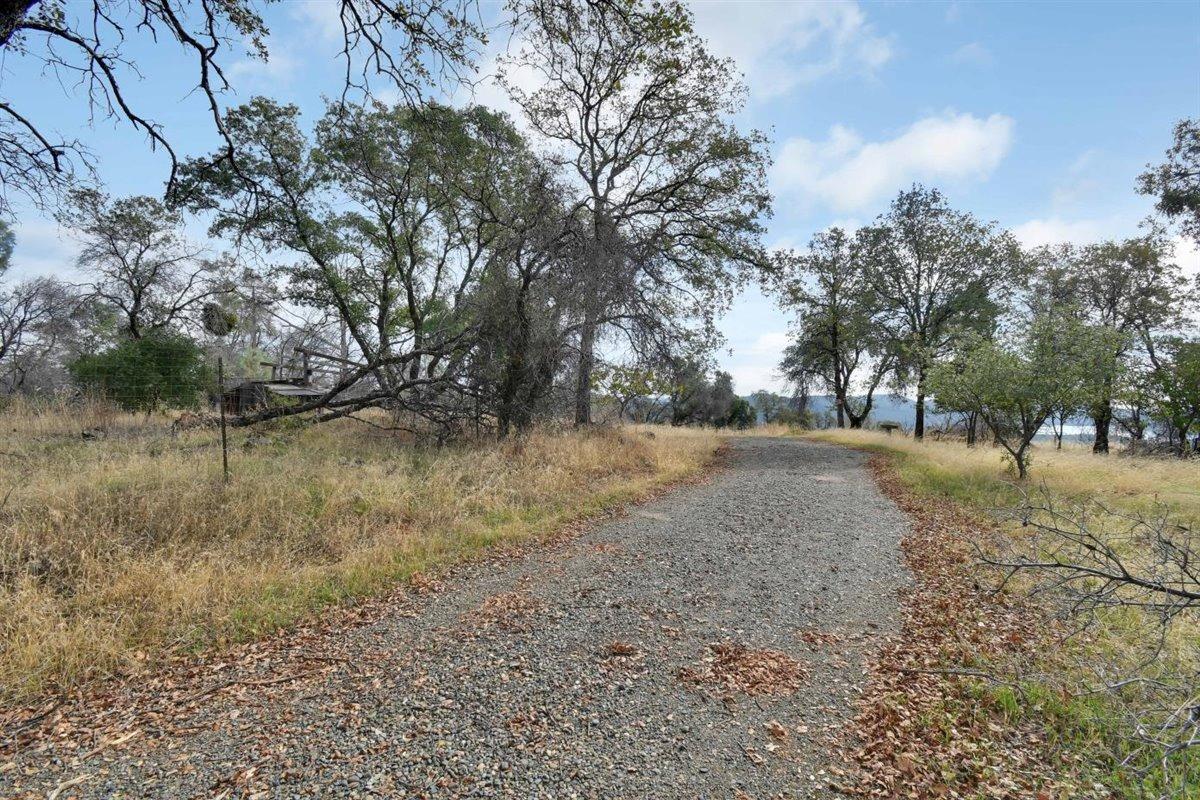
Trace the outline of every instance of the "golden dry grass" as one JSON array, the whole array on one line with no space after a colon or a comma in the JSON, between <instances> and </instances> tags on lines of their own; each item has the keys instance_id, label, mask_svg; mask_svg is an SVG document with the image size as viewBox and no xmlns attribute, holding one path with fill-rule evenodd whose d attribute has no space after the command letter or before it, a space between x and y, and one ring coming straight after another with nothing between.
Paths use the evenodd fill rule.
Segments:
<instances>
[{"instance_id":1,"label":"golden dry grass","mask_svg":"<svg viewBox=\"0 0 1200 800\"><path fill-rule=\"evenodd\" d=\"M280 426L260 432L231 431L232 482L222 482L216 431L202 430L170 435L169 418L119 414L98 406L70 416L52 409L8 408L0 417L0 550L0 700L15 701L141 668L165 655L259 635L295 621L323 605L381 591L419 571L469 556L496 542L516 542L550 534L573 520L631 500L698 471L710 460L719 440L709 432L657 429L653 439L634 429L534 433L518 441L477 443L438 450L416 447L391 434L345 420L313 428Z\"/></svg>"},{"instance_id":2,"label":"golden dry grass","mask_svg":"<svg viewBox=\"0 0 1200 800\"><path fill-rule=\"evenodd\" d=\"M1043 444L1034 448L1028 485L1033 488L1044 487L1058 496L1072 500L1094 499L1126 512L1149 513L1164 507L1175 517L1194 526L1200 525L1200 460L1182 460L1163 457L1132 457L1116 453L1098 457L1082 446L1069 446L1060 451ZM974 506L987 508L1007 505L1015 495L1015 478L1003 458L1003 450L984 444L969 449L961 442L928 440L920 441L898 434L890 436L877 431L832 429L805 433L811 438L900 456L903 462L897 465L903 478L917 489L949 496Z\"/></svg>"},{"instance_id":3,"label":"golden dry grass","mask_svg":"<svg viewBox=\"0 0 1200 800\"><path fill-rule=\"evenodd\" d=\"M1194 531L1200 529L1200 461L1115 454L1099 456L1082 447L1066 447L1060 452L1045 444L1035 449L1027 490L1033 490L1035 502L1050 499L1061 510L1089 503L1088 528L1100 536L1128 530L1131 516L1165 517ZM1040 657L1046 661L1033 669L1052 670L1050 696L1066 697L1080 685L1097 683L1097 673L1129 677L1141 674L1152 664L1149 676L1171 683L1184 682L1200 668L1200 614L1181 612L1165 632L1157 616L1129 606L1098 611L1086 635ZM1015 480L998 450L984 443L970 450L961 442L927 440L922 443L902 435L858 430L806 431L806 437L886 454L899 480L932 503L947 497L976 513L1009 508L1020 500ZM1145 785L1118 762L1127 754L1125 741L1114 737L1127 723L1126 713L1141 714L1139 694L1127 691L1117 706L1109 696L1082 695L1078 700L1051 703L1062 719L1055 723L1066 743L1092 755L1106 754L1118 796L1158 796L1165 786L1174 787L1200 766L1200 760L1185 757L1160 787L1161 770L1151 769ZM1113 544L1127 564L1138 566L1154 561L1156 555L1126 536ZM1005 528L1019 548L1028 532L1012 521ZM1023 710L1049 726L1047 707L1037 705ZM1156 763L1153 749L1137 756L1153 767ZM1011 588L1030 589L1032 575ZM1037 682L1024 688L1045 692ZM1038 595L1053 604L1053 595ZM1098 502L1108 513L1090 503Z\"/></svg>"}]
</instances>

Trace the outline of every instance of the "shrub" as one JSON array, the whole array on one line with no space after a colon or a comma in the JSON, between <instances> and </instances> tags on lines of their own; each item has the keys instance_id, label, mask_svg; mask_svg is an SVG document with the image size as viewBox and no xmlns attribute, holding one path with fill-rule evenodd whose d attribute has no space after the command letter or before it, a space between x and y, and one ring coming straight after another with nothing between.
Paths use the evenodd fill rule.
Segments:
<instances>
[{"instance_id":1,"label":"shrub","mask_svg":"<svg viewBox=\"0 0 1200 800\"><path fill-rule=\"evenodd\" d=\"M128 339L98 354L83 356L68 365L72 376L81 387L111 399L127 410L150 411L164 406L184 408L197 406L204 390L210 383L210 371L205 363L203 351L189 338L178 334L158 333L138 339Z\"/></svg>"}]
</instances>

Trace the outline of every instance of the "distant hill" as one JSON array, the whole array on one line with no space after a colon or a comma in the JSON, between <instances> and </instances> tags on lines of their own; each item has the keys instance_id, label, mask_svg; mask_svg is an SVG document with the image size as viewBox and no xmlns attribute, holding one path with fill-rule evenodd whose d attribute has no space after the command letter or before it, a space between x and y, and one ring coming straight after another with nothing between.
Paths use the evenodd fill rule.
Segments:
<instances>
[{"instance_id":1,"label":"distant hill","mask_svg":"<svg viewBox=\"0 0 1200 800\"><path fill-rule=\"evenodd\" d=\"M906 429L910 429L915 425L916 413L916 402L904 397L894 397L884 394L874 396L869 422L876 423L883 421L890 421L898 423ZM835 407L833 395L818 395L809 398L809 408L817 415L827 412L834 413ZM930 403L926 405L926 426L937 425L946 420L946 416L933 413Z\"/></svg>"},{"instance_id":2,"label":"distant hill","mask_svg":"<svg viewBox=\"0 0 1200 800\"><path fill-rule=\"evenodd\" d=\"M915 404L912 400L902 397L892 397L885 394L875 395L869 419L870 422L891 421L898 423L906 428L912 428L915 423ZM835 408L833 395L814 395L809 397L809 408L816 418L827 413L833 414ZM935 414L927 404L926 415L927 425L932 425L943 420L943 415ZM752 395L745 398L758 410ZM791 404L791 399L787 398L784 402Z\"/></svg>"},{"instance_id":3,"label":"distant hill","mask_svg":"<svg viewBox=\"0 0 1200 800\"><path fill-rule=\"evenodd\" d=\"M875 396L867 424L876 424L883 421L896 422L909 431L914 427L916 412L915 402L909 398L892 396L883 394ZM1066 439L1071 441L1090 442L1092 438L1092 423L1089 417L1070 418L1066 427ZM809 398L809 408L815 417L834 413L834 399L832 395L814 395ZM933 427L948 421L948 415L935 413L931 403L926 404L926 427ZM1051 432L1048 424L1039 435L1039 439L1049 437ZM1119 433L1114 424L1112 435L1117 437ZM745 398L754 406L753 395ZM760 412L758 421L762 421ZM791 403L789 398L784 402Z\"/></svg>"}]
</instances>

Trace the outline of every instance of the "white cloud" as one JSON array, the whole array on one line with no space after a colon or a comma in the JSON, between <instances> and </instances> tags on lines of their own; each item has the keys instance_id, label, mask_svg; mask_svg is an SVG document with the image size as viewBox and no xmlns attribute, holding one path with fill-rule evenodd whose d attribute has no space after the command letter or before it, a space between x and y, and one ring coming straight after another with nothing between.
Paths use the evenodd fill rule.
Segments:
<instances>
[{"instance_id":1,"label":"white cloud","mask_svg":"<svg viewBox=\"0 0 1200 800\"><path fill-rule=\"evenodd\" d=\"M52 276L73 280L79 277L74 267L80 246L64 229L54 222L34 217L14 225L14 232L16 241L9 276L22 279L31 277Z\"/></svg>"},{"instance_id":2,"label":"white cloud","mask_svg":"<svg viewBox=\"0 0 1200 800\"><path fill-rule=\"evenodd\" d=\"M734 59L745 75L752 94L759 98L777 97L797 87L840 72L871 73L893 58L894 49L890 38L877 33L858 4L851 2L789 2L750 2L733 4L693 0L690 5L695 16L697 32L707 40L714 53Z\"/></svg>"},{"instance_id":3,"label":"white cloud","mask_svg":"<svg viewBox=\"0 0 1200 800\"><path fill-rule=\"evenodd\" d=\"M1187 276L1200 276L1200 245L1183 236L1174 236L1173 241L1176 262Z\"/></svg>"},{"instance_id":4,"label":"white cloud","mask_svg":"<svg viewBox=\"0 0 1200 800\"><path fill-rule=\"evenodd\" d=\"M987 179L1011 148L1014 120L999 113L985 118L948 112L919 120L894 138L876 142L867 142L856 132L844 126L835 125L824 142L797 137L786 140L780 150L773 173L773 183L778 193L822 202L836 211L847 212L867 210L879 200L915 180L941 181L946 180Z\"/></svg>"},{"instance_id":5,"label":"white cloud","mask_svg":"<svg viewBox=\"0 0 1200 800\"><path fill-rule=\"evenodd\" d=\"M891 39L876 33L858 4L842 2L792 2L788 0L736 3L695 0L689 4L695 16L697 34L701 35L715 55L732 58L744 74L752 94L759 98L777 97L795 87L841 72L871 73L893 57ZM505 32L493 38L493 43L479 60L475 87L454 92L455 102L472 102L507 112L516 120L521 113L495 78L507 54L519 53L525 42ZM536 70L509 62L504 67L509 81L524 91L534 91L544 80ZM305 3L303 13L328 27L330 15L320 7L324 4Z\"/></svg>"},{"instance_id":6,"label":"white cloud","mask_svg":"<svg viewBox=\"0 0 1200 800\"><path fill-rule=\"evenodd\" d=\"M826 229L836 227L841 229L848 234L853 234L866 224L860 219L853 217L832 219Z\"/></svg>"},{"instance_id":7,"label":"white cloud","mask_svg":"<svg viewBox=\"0 0 1200 800\"><path fill-rule=\"evenodd\" d=\"M729 371L734 380L735 391L743 395L762 389L773 391L784 391L786 384L779 372L779 364L783 356L783 351L791 341L785 330L768 330L757 335L746 344L734 345L728 358L719 367ZM784 321L781 314L772 309L762 316L771 317L776 324ZM742 297L742 302L754 303Z\"/></svg>"},{"instance_id":8,"label":"white cloud","mask_svg":"<svg viewBox=\"0 0 1200 800\"><path fill-rule=\"evenodd\" d=\"M277 85L290 81L300 67L300 62L281 41L277 39L270 45L270 53L267 60L245 57L231 64L227 71L232 83L242 81L258 85Z\"/></svg>"},{"instance_id":9,"label":"white cloud","mask_svg":"<svg viewBox=\"0 0 1200 800\"><path fill-rule=\"evenodd\" d=\"M752 356L767 355L781 357L783 349L787 347L790 340L786 331L773 331L760 334L750 346L746 348L745 353Z\"/></svg>"},{"instance_id":10,"label":"white cloud","mask_svg":"<svg viewBox=\"0 0 1200 800\"><path fill-rule=\"evenodd\" d=\"M1141 234L1134 219L1127 217L1116 216L1104 218L1090 218L1069 220L1058 217L1033 219L1012 228L1012 232L1025 247L1066 243L1085 245L1107 240L1137 236ZM1200 246L1183 236L1177 235L1171 238L1175 261L1187 276L1200 275Z\"/></svg>"},{"instance_id":11,"label":"white cloud","mask_svg":"<svg viewBox=\"0 0 1200 800\"><path fill-rule=\"evenodd\" d=\"M1033 219L1014 227L1011 231L1023 245L1027 247L1064 243L1085 244L1096 242L1106 237L1110 229L1104 221L1093 219L1067 220L1057 217L1050 217L1041 219Z\"/></svg>"},{"instance_id":12,"label":"white cloud","mask_svg":"<svg viewBox=\"0 0 1200 800\"><path fill-rule=\"evenodd\" d=\"M990 51L980 42L970 42L960 47L951 54L950 58L954 63L982 66L990 65L994 60Z\"/></svg>"},{"instance_id":13,"label":"white cloud","mask_svg":"<svg viewBox=\"0 0 1200 800\"><path fill-rule=\"evenodd\" d=\"M735 364L724 367L732 376L735 390L739 395L748 395L756 391L764 390L782 393L787 392L787 384L780 375L777 363L769 364Z\"/></svg>"},{"instance_id":14,"label":"white cloud","mask_svg":"<svg viewBox=\"0 0 1200 800\"><path fill-rule=\"evenodd\" d=\"M1097 176L1103 174L1102 152L1095 148L1083 151L1067 169L1063 179L1053 190L1051 200L1054 209L1058 211L1088 204L1101 193L1102 185Z\"/></svg>"},{"instance_id":15,"label":"white cloud","mask_svg":"<svg viewBox=\"0 0 1200 800\"><path fill-rule=\"evenodd\" d=\"M303 23L302 29L315 31L325 41L342 43L344 32L340 14L341 4L327 0L291 0L288 6L289 13L296 20Z\"/></svg>"}]
</instances>

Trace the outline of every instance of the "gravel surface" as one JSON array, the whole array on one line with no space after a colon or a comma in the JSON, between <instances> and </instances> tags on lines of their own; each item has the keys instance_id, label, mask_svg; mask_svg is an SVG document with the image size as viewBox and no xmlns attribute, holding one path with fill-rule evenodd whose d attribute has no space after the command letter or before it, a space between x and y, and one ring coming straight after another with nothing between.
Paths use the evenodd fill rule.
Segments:
<instances>
[{"instance_id":1,"label":"gravel surface","mask_svg":"<svg viewBox=\"0 0 1200 800\"><path fill-rule=\"evenodd\" d=\"M106 740L22 751L0 775L0 796L73 797L312 797L793 798L834 796L838 763L828 738L844 725L861 676L861 661L881 636L897 629L897 591L907 580L898 549L905 517L875 489L859 453L799 439L733 438L727 465L708 482L680 489L562 544L457 570L444 584L409 602L398 602L376 621L305 644L306 658L264 665L170 711L126 741Z\"/></svg>"}]
</instances>

